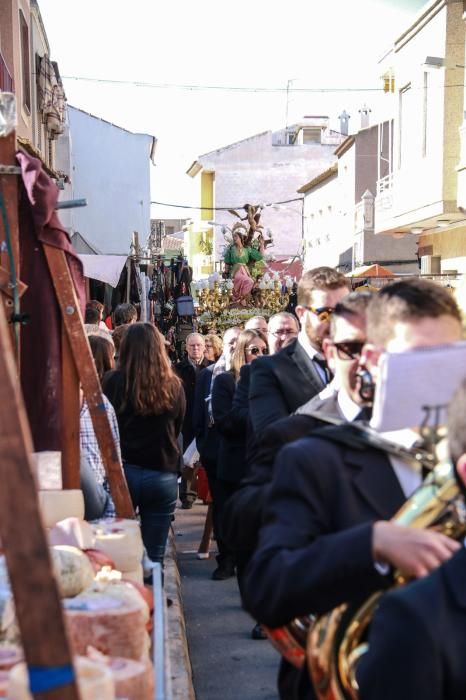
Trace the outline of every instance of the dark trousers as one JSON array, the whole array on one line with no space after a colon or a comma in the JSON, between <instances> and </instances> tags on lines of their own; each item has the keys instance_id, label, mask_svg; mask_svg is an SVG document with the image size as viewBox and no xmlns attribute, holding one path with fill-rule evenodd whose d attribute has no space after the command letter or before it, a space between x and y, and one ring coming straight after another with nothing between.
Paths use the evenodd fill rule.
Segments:
<instances>
[{"instance_id":1,"label":"dark trousers","mask_svg":"<svg viewBox=\"0 0 466 700\"><path fill-rule=\"evenodd\" d=\"M216 479L214 488L215 492L213 495L214 503L217 501L217 515L218 529L219 533L217 542L219 545L219 555L217 558L218 564L229 563L235 564L235 555L233 551L228 545L225 536L223 521L225 506L229 498L235 493L239 486L238 483L226 481L222 479Z\"/></svg>"},{"instance_id":2,"label":"dark trousers","mask_svg":"<svg viewBox=\"0 0 466 700\"><path fill-rule=\"evenodd\" d=\"M210 493L212 498L212 509L213 529L216 540L218 551L217 561L219 565L233 563L234 560L233 553L226 543L224 539L221 522L222 510L225 499L225 491L216 476L216 461L209 460L201 455L201 462L206 472L208 480Z\"/></svg>"},{"instance_id":3,"label":"dark trousers","mask_svg":"<svg viewBox=\"0 0 466 700\"><path fill-rule=\"evenodd\" d=\"M179 498L182 503L187 502L195 503L197 496L195 485L194 469L188 470L194 474L190 476L187 469L185 469L181 477L179 488Z\"/></svg>"},{"instance_id":4,"label":"dark trousers","mask_svg":"<svg viewBox=\"0 0 466 700\"><path fill-rule=\"evenodd\" d=\"M177 475L124 463L124 469L134 509L138 509L141 521L141 530L143 542L150 559L155 562L163 563L167 539L171 521L171 517L175 510L177 495Z\"/></svg>"}]
</instances>

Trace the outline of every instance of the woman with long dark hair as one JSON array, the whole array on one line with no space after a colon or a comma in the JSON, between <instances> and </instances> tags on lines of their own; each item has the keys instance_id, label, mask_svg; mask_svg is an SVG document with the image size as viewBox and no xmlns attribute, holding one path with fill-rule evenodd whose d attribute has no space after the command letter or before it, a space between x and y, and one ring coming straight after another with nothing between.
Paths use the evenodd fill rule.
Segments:
<instances>
[{"instance_id":1,"label":"woman with long dark hair","mask_svg":"<svg viewBox=\"0 0 466 700\"><path fill-rule=\"evenodd\" d=\"M164 338L151 323L136 323L129 326L123 338L120 349L118 369L105 375L103 389L115 408L119 424L123 465L134 507L139 511L143 541L150 559L162 563L172 514L175 509L177 494L177 480L180 452L177 439L181 431L185 409L185 398L181 382L172 369L165 349Z\"/></svg>"}]
</instances>

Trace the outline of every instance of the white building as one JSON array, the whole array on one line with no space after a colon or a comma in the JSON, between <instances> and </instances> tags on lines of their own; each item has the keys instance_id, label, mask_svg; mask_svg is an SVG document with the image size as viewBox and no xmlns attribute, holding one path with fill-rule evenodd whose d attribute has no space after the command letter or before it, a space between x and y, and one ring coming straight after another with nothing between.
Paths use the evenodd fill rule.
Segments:
<instances>
[{"instance_id":1,"label":"white building","mask_svg":"<svg viewBox=\"0 0 466 700\"><path fill-rule=\"evenodd\" d=\"M391 122L364 127L356 134L348 137L334 150L338 162L316 177L297 191L304 195L305 269L325 264L347 273L356 268L379 263L397 272L411 273L417 271L416 246L407 236L395 237L376 237L374 231L374 196L377 181L388 172L391 143Z\"/></svg>"},{"instance_id":2,"label":"white building","mask_svg":"<svg viewBox=\"0 0 466 700\"><path fill-rule=\"evenodd\" d=\"M375 233L380 234L411 237L414 245L418 242L423 272L466 271L466 217L463 210L466 205L466 190L465 179L466 159L461 152L460 127L463 131L464 97L465 34L464 3L458 0L430 0L416 18L394 42L392 49L383 59L382 66L386 76L390 75L391 91L386 98L393 100L394 112L393 144L390 156L390 171L378 181L375 204Z\"/></svg>"},{"instance_id":3,"label":"white building","mask_svg":"<svg viewBox=\"0 0 466 700\"><path fill-rule=\"evenodd\" d=\"M203 206L213 206L213 212L205 212L199 227L199 235L208 236L208 220L214 217L216 223L230 226L236 221L228 211L221 211L222 207L235 208L244 215L241 207L247 203L254 205L283 202L281 206L265 208L262 213L261 223L273 233L274 247L267 250L277 256L291 256L301 251L303 232L302 204L296 193L298 187L332 165L336 160L333 150L345 137L329 128L329 117L304 117L301 122L276 132L267 131L199 156L186 172L192 177L200 176L200 199ZM223 242L220 227L216 227L214 249L216 258L221 257ZM193 255L199 252L193 249ZM194 231L198 228L195 222Z\"/></svg>"},{"instance_id":4,"label":"white building","mask_svg":"<svg viewBox=\"0 0 466 700\"><path fill-rule=\"evenodd\" d=\"M60 211L60 218L69 231L78 251L88 253L90 249L103 254L128 254L133 232L137 230L141 244L145 242L150 232L150 168L154 163L156 140L153 136L133 133L74 107L68 106L68 125L64 134L59 138L56 156L56 168L70 175L71 184L65 186L61 199L86 199L88 206ZM89 245L82 249L82 239Z\"/></svg>"}]
</instances>

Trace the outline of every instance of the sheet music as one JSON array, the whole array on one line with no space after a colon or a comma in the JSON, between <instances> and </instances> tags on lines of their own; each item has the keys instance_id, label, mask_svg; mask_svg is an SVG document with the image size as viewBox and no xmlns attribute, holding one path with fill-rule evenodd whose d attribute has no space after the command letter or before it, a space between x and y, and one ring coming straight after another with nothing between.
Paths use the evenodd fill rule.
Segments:
<instances>
[{"instance_id":1,"label":"sheet music","mask_svg":"<svg viewBox=\"0 0 466 700\"><path fill-rule=\"evenodd\" d=\"M466 378L466 340L453 344L420 349L401 353L386 353L380 358L379 369L379 378L376 389L372 417L370 425L378 431L398 430L404 428L417 428L425 421L426 413L422 406L444 406L439 410L440 424L445 424L447 416L446 407L462 380ZM432 426L436 423L433 410L427 424Z\"/></svg>"}]
</instances>

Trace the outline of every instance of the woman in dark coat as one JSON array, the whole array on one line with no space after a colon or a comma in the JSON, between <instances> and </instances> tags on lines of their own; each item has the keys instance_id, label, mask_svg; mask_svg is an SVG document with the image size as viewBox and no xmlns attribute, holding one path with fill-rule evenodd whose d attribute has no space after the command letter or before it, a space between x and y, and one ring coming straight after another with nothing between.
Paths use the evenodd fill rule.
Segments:
<instances>
[{"instance_id":1,"label":"woman in dark coat","mask_svg":"<svg viewBox=\"0 0 466 700\"><path fill-rule=\"evenodd\" d=\"M137 323L129 325L121 344L118 369L105 375L102 389L115 408L119 426L123 466L134 507L139 511L143 541L149 557L152 561L162 563L171 519L176 506L178 469L180 453L178 438L182 428L185 409L185 397L181 381L172 369L166 352L163 335L150 323Z\"/></svg>"},{"instance_id":2,"label":"woman in dark coat","mask_svg":"<svg viewBox=\"0 0 466 700\"><path fill-rule=\"evenodd\" d=\"M241 405L234 407L233 403L236 387L240 374L241 367L252 362L257 357L267 354L267 340L261 332L256 330L245 330L239 336L233 356L231 371L219 375L215 381L212 393L212 410L214 422L220 437L217 464L217 493L213 495L216 500L219 514L220 530L222 514L226 501L236 490L245 473L246 465L246 440L248 416L247 408ZM234 576L234 560L226 562L221 562L211 576L216 580L221 580Z\"/></svg>"}]
</instances>

